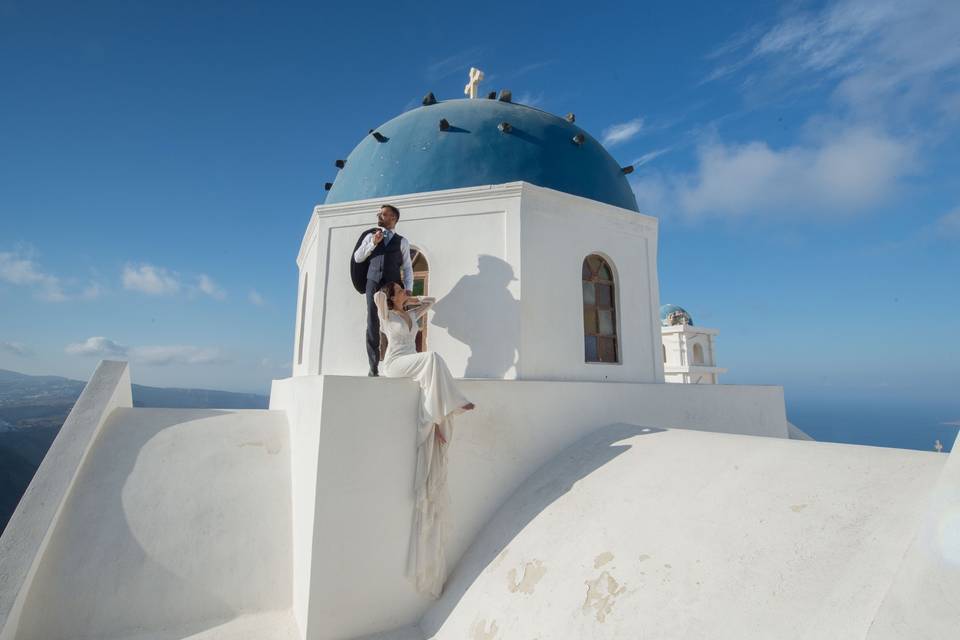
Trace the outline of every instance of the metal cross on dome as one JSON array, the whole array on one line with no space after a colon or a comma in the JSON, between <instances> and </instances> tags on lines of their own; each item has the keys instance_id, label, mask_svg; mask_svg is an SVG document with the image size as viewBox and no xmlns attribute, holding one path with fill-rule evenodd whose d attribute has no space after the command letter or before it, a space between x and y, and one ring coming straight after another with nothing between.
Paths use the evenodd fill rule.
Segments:
<instances>
[{"instance_id":1,"label":"metal cross on dome","mask_svg":"<svg viewBox=\"0 0 960 640\"><path fill-rule=\"evenodd\" d=\"M469 81L467 85L465 85L464 94L473 99L477 97L479 84L481 80L483 80L484 76L483 72L477 68L471 67L469 74Z\"/></svg>"}]
</instances>

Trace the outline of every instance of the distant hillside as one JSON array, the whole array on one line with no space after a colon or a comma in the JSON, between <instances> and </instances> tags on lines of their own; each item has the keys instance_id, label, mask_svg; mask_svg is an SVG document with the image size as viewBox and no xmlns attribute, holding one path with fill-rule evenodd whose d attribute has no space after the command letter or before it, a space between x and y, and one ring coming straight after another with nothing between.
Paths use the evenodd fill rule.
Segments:
<instances>
[{"instance_id":1,"label":"distant hillside","mask_svg":"<svg viewBox=\"0 0 960 640\"><path fill-rule=\"evenodd\" d=\"M4 528L32 477L85 385L84 382L56 376L32 376L0 368L0 532ZM199 389L159 388L134 384L132 388L133 402L135 407L257 409L268 408L268 397L263 395Z\"/></svg>"}]
</instances>

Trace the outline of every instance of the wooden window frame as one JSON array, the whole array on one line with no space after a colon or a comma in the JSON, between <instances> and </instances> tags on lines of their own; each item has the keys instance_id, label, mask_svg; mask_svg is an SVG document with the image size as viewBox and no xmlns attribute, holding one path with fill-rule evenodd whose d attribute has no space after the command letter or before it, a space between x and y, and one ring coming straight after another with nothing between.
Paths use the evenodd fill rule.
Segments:
<instances>
[{"instance_id":1,"label":"wooden window frame","mask_svg":"<svg viewBox=\"0 0 960 640\"><path fill-rule=\"evenodd\" d=\"M610 261L601 255L593 253L585 257L581 266L581 296L583 296L583 283L589 283L594 286L594 302L590 304L583 300L583 308L584 318L589 313L593 313L596 320L596 332L589 332L584 319L584 362L590 364L618 364L622 362L620 346L617 296L617 287L615 273ZM611 312L612 334L600 333L599 311L607 311ZM596 289L597 285L607 285L610 289L610 306L605 306L600 304ZM602 350L600 345L602 340L613 340L614 360L603 360L601 354ZM586 339L591 337L596 340L597 360L589 359L587 350ZM599 273L604 265L609 273L609 279L601 277ZM599 261L599 265L595 270L590 264L591 257ZM584 268L590 272L590 277L583 277Z\"/></svg>"}]
</instances>

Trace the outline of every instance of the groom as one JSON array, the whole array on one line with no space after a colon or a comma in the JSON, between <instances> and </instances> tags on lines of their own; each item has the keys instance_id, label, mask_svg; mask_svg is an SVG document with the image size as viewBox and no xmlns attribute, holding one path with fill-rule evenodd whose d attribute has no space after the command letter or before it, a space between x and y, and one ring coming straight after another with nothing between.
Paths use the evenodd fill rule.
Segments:
<instances>
[{"instance_id":1,"label":"groom","mask_svg":"<svg viewBox=\"0 0 960 640\"><path fill-rule=\"evenodd\" d=\"M367 232L360 240L353 256L354 262L358 265L368 262L367 267L365 292L367 305L367 321L366 344L369 366L368 376L378 376L380 337L380 324L373 296L384 283L402 281L408 295L412 295L413 281L413 271L408 240L394 231L400 217L399 211L394 205L386 204L381 206L377 218L378 228Z\"/></svg>"}]
</instances>

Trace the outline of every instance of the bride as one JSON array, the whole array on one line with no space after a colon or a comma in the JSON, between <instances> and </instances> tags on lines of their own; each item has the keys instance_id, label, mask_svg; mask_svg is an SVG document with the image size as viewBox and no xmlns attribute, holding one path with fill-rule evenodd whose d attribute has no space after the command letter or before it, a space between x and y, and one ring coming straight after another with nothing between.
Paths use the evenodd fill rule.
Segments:
<instances>
[{"instance_id":1,"label":"bride","mask_svg":"<svg viewBox=\"0 0 960 640\"><path fill-rule=\"evenodd\" d=\"M448 499L446 489L447 450L452 432L453 415L474 409L474 405L461 394L444 360L434 352L417 353L415 339L419 329L418 321L435 302L434 298L409 296L400 284L391 282L384 285L374 296L382 331L388 338L388 347L378 370L387 377L409 377L420 385L422 399L419 409L417 437L417 464L415 480L415 501L414 524L411 537L407 571L419 592L433 598L439 598L446 575L445 556L446 523L445 515Z\"/></svg>"}]
</instances>

